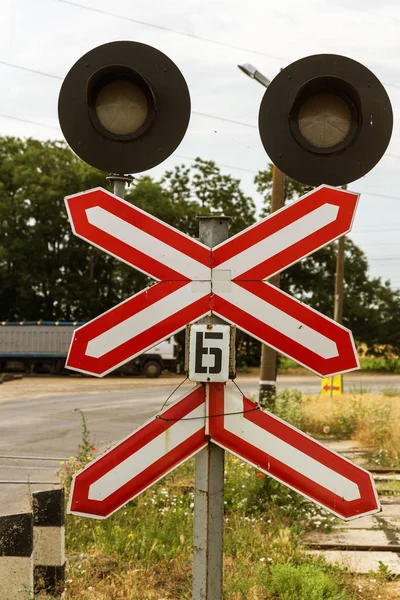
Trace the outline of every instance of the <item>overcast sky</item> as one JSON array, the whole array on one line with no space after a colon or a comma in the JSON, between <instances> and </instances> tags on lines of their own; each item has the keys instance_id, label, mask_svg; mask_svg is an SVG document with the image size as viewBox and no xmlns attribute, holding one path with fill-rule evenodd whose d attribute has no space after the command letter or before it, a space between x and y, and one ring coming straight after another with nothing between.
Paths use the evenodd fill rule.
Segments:
<instances>
[{"instance_id":1,"label":"overcast sky","mask_svg":"<svg viewBox=\"0 0 400 600\"><path fill-rule=\"evenodd\" d=\"M252 63L271 80L283 67L307 55L323 53L343 54L364 64L384 83L394 110L394 132L386 154L370 173L350 185L349 189L362 193L351 237L367 254L372 275L391 280L393 287L400 288L400 127L398 115L400 107L400 3L396 0L282 0L278 2L267 0L240 1L236 0L115 0L111 2L104 0L0 0L2 31L0 39L0 71L2 83L0 98L0 134L43 139L62 139L57 116L57 101L62 80L74 63L87 51L108 41L133 40L154 46L169 56L179 67L188 83L192 102L192 116L187 134L176 152L162 164L146 173L156 177L176 164L188 164L196 156L214 160L224 172L241 179L244 191L253 197L259 209L263 199L256 193L253 181L255 173L269 162L260 140L257 127L259 107L264 91L261 85L245 76L237 67L237 63Z\"/></svg>"}]
</instances>

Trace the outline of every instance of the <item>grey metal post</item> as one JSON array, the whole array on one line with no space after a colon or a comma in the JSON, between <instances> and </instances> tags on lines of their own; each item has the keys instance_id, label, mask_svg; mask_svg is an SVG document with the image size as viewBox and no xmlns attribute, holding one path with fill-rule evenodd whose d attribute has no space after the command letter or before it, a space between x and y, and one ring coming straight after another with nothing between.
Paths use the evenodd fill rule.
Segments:
<instances>
[{"instance_id":1,"label":"grey metal post","mask_svg":"<svg viewBox=\"0 0 400 600\"><path fill-rule=\"evenodd\" d=\"M207 447L196 455L195 462L194 519L193 581L192 600L222 600L223 568L223 536L224 514L224 450L209 441ZM199 216L199 240L211 248L228 238L229 217L206 216ZM212 316L203 318L200 322L224 323L217 317Z\"/></svg>"},{"instance_id":2,"label":"grey metal post","mask_svg":"<svg viewBox=\"0 0 400 600\"><path fill-rule=\"evenodd\" d=\"M126 186L128 186L133 182L134 177L130 175L125 175L111 174L105 178L113 183L113 193L120 198L124 199Z\"/></svg>"}]
</instances>

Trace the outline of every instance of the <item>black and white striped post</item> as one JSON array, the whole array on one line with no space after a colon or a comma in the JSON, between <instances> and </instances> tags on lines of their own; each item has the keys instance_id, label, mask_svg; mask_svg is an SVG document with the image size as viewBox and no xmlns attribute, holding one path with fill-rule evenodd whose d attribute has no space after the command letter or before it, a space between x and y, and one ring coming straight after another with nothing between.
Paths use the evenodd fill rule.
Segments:
<instances>
[{"instance_id":1,"label":"black and white striped post","mask_svg":"<svg viewBox=\"0 0 400 600\"><path fill-rule=\"evenodd\" d=\"M2 600L27 600L32 598L33 592L33 516L31 512L18 514L0 516L0 587Z\"/></svg>"},{"instance_id":2,"label":"black and white striped post","mask_svg":"<svg viewBox=\"0 0 400 600\"><path fill-rule=\"evenodd\" d=\"M64 597L65 579L65 536L64 513L64 488L33 493L33 576L35 593L45 592L55 599L60 599Z\"/></svg>"}]
</instances>

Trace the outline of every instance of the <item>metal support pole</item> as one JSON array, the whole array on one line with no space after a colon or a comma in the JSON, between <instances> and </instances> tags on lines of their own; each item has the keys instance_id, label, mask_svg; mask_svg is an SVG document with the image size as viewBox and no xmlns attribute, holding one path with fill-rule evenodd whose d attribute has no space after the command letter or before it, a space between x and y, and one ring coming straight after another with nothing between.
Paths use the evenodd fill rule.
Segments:
<instances>
[{"instance_id":1,"label":"metal support pole","mask_svg":"<svg viewBox=\"0 0 400 600\"><path fill-rule=\"evenodd\" d=\"M222 600L223 568L223 536L224 514L224 450L209 441L207 447L196 455L195 462L194 519L193 581L192 600ZM206 217L200 216L199 221L199 240L211 248L228 238L229 217ZM224 323L217 317L212 316L203 318L200 322ZM208 393L208 384L206 384L206 393Z\"/></svg>"},{"instance_id":2,"label":"metal support pole","mask_svg":"<svg viewBox=\"0 0 400 600\"><path fill-rule=\"evenodd\" d=\"M259 402L262 407L269 409L273 409L275 405L276 393L277 359L277 354L275 350L268 345L262 344L261 351L260 377L259 388ZM273 164L272 179L271 214L284 206L285 192L284 186L285 184L285 174ZM279 288L280 286L280 273L267 280L269 283Z\"/></svg>"},{"instance_id":3,"label":"metal support pole","mask_svg":"<svg viewBox=\"0 0 400 600\"><path fill-rule=\"evenodd\" d=\"M125 175L111 174L105 178L113 184L113 193L120 198L124 199L126 187L130 185L133 181L134 177L130 175Z\"/></svg>"}]
</instances>

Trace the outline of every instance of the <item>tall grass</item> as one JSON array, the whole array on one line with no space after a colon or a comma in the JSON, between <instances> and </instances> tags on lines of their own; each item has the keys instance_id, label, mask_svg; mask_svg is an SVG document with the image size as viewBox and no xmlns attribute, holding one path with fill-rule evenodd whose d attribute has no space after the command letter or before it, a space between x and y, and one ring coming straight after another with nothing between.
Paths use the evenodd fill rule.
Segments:
<instances>
[{"instance_id":1,"label":"tall grass","mask_svg":"<svg viewBox=\"0 0 400 600\"><path fill-rule=\"evenodd\" d=\"M345 394L331 398L324 396L319 396L299 399L294 397L291 402L291 410L284 409L283 413L285 418L312 435L324 439L352 439L369 448L373 448L373 464L384 466L400 467L400 395L387 394L383 392L379 394ZM287 400L278 399L277 409L279 413L286 404Z\"/></svg>"},{"instance_id":2,"label":"tall grass","mask_svg":"<svg viewBox=\"0 0 400 600\"><path fill-rule=\"evenodd\" d=\"M310 528L329 529L336 520L327 512L306 501L302 497L234 457L226 453L225 484L224 600L374 600L380 595L383 600L396 598L379 573L361 583L354 575L325 563L322 558L312 559L301 546L303 532ZM103 521L67 516L66 539L68 557L67 580L67 600L189 600L191 596L191 581L194 493L193 487L194 465L193 459L181 467L109 518ZM400 398L365 395L357 397L352 395L330 398L305 398L297 392L285 391L277 401L277 414L312 434L321 437L352 437L367 445L377 445L377 452L387 452L393 461L400 441ZM83 416L83 438L78 455L62 466L61 474L68 487L72 471L89 461L94 452Z\"/></svg>"},{"instance_id":3,"label":"tall grass","mask_svg":"<svg viewBox=\"0 0 400 600\"><path fill-rule=\"evenodd\" d=\"M191 570L193 546L193 460L104 521L92 520L68 515L66 527L66 537L68 554L67 597L71 600L87 600L120 599L189 600L191 596ZM279 565L298 566L297 576L309 575L309 570L301 571L301 566L314 565L314 571L330 582L335 594L327 595L326 600L353 600L351 577L325 565L314 563L301 547L301 532L308 527L320 528L323 522L330 524L333 518L324 511L302 500L298 495L257 472L234 457L227 455L225 481L224 598L232 600L281 598L274 590L289 590L288 584L281 582L279 571L275 571ZM299 596L299 600L306 600L307 587L304 583L304 594ZM336 589L341 590L342 596L337 596Z\"/></svg>"}]
</instances>

